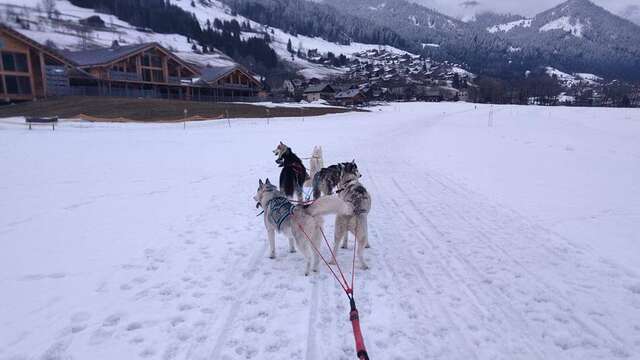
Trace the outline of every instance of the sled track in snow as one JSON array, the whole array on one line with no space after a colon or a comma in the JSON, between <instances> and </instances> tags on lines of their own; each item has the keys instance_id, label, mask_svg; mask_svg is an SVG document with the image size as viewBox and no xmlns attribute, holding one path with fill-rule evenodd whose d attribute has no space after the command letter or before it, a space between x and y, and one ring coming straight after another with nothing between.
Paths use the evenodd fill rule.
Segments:
<instances>
[{"instance_id":1,"label":"sled track in snow","mask_svg":"<svg viewBox=\"0 0 640 360\"><path fill-rule=\"evenodd\" d=\"M400 182L395 179L369 177L369 182L378 209L384 209L386 221L382 230L377 224L371 228L376 232L395 227L400 234L386 233L385 237L394 237L396 245L406 249L405 253L396 255L397 249L387 246L382 251L394 253L429 290L436 293L437 304L445 318L439 320L449 329L453 329L461 340L458 344L467 349L465 357L501 357L494 349L509 346L504 353L519 354L528 358L573 358L578 352L588 358L628 357L631 346L619 333L604 324L611 322L598 319L604 315L583 309L558 288L585 292L583 287L603 285L596 283L589 285L589 277L599 275L591 264L598 259L568 243L547 230L507 209L500 209L451 180L433 172L417 177L415 173L410 177L421 180ZM548 281L536 271L536 267L548 267L566 273L570 280L559 286ZM519 256L534 253L534 261L521 262ZM618 291L624 287L623 282L610 287ZM588 275L572 275L586 270ZM424 254L426 259L418 261L419 254ZM599 296L598 292L592 291L588 296ZM630 277L628 281L637 281L637 277Z\"/></svg>"}]
</instances>

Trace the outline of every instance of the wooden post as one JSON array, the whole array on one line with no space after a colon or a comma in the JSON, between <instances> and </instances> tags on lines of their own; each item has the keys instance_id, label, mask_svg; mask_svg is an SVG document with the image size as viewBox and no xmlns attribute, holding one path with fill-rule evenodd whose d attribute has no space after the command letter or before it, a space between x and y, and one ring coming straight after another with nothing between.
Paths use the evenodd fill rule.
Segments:
<instances>
[{"instance_id":1,"label":"wooden post","mask_svg":"<svg viewBox=\"0 0 640 360\"><path fill-rule=\"evenodd\" d=\"M186 130L186 124L188 112L188 111L185 107L184 112L184 116L183 129Z\"/></svg>"}]
</instances>

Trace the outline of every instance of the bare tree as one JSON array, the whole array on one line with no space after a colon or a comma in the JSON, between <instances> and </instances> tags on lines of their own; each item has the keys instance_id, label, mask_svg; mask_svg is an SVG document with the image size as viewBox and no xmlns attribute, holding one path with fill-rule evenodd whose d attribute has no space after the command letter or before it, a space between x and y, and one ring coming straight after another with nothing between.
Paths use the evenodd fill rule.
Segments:
<instances>
[{"instance_id":1,"label":"bare tree","mask_svg":"<svg viewBox=\"0 0 640 360\"><path fill-rule=\"evenodd\" d=\"M55 15L56 9L56 0L42 0L41 3L43 10L46 12L49 19L53 18L54 13Z\"/></svg>"}]
</instances>

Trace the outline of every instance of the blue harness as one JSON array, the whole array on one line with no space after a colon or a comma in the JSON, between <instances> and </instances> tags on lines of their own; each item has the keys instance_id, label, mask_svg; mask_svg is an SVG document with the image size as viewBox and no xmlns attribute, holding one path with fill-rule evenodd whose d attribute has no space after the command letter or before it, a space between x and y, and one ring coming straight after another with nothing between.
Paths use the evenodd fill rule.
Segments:
<instances>
[{"instance_id":1,"label":"blue harness","mask_svg":"<svg viewBox=\"0 0 640 360\"><path fill-rule=\"evenodd\" d=\"M269 209L269 214L272 220L277 226L278 231L280 231L281 224L291 215L292 215L295 208L295 205L290 202L286 197L277 197L272 199L266 204Z\"/></svg>"}]
</instances>

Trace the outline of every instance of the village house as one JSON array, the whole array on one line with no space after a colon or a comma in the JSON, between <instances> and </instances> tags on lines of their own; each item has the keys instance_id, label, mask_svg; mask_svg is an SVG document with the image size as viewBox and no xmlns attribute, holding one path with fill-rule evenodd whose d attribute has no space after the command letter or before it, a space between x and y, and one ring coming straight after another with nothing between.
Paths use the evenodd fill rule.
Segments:
<instances>
[{"instance_id":1,"label":"village house","mask_svg":"<svg viewBox=\"0 0 640 360\"><path fill-rule=\"evenodd\" d=\"M363 93L360 89L350 89L341 91L336 94L333 102L338 105L343 106L352 106L361 105L365 103L367 99Z\"/></svg>"},{"instance_id":2,"label":"village house","mask_svg":"<svg viewBox=\"0 0 640 360\"><path fill-rule=\"evenodd\" d=\"M198 89L203 93L198 95L212 96L216 99L224 98L233 99L252 98L258 96L264 86L246 69L239 65L231 65L229 66L220 66L216 67L210 66L204 67L200 69L200 75L197 79L197 83L209 85L204 89Z\"/></svg>"},{"instance_id":3,"label":"village house","mask_svg":"<svg viewBox=\"0 0 640 360\"><path fill-rule=\"evenodd\" d=\"M333 100L336 92L331 85L324 83L320 83L322 84L317 84L309 85L304 92L304 99L309 102L317 101L322 99L323 100L329 101Z\"/></svg>"},{"instance_id":4,"label":"village house","mask_svg":"<svg viewBox=\"0 0 640 360\"><path fill-rule=\"evenodd\" d=\"M115 40L111 47L77 51L62 51L63 55L77 64L79 68L92 75L99 83L98 95L156 97L182 99L190 99L194 92L194 85L192 79L198 75L198 69L179 58L157 43L150 43L121 46ZM89 87L83 89L89 91L94 90Z\"/></svg>"}]
</instances>

